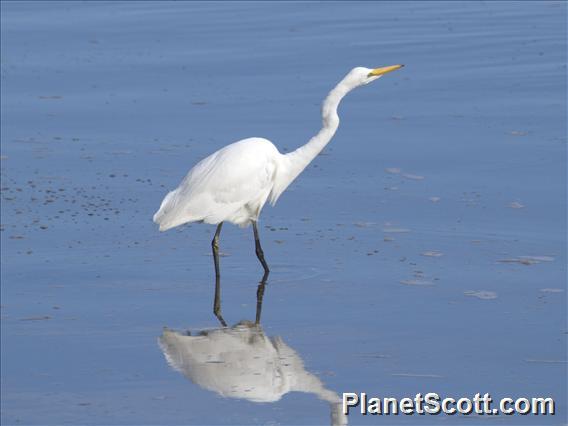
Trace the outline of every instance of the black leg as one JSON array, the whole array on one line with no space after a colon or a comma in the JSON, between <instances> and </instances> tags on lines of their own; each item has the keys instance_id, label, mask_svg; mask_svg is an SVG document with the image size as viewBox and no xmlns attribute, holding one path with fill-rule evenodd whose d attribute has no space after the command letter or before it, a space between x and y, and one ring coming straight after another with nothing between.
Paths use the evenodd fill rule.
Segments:
<instances>
[{"instance_id":1,"label":"black leg","mask_svg":"<svg viewBox=\"0 0 568 426\"><path fill-rule=\"evenodd\" d=\"M256 319L255 323L258 325L260 323L262 307L264 292L265 290L266 280L264 280L259 283L257 290L257 300L256 315Z\"/></svg>"},{"instance_id":2,"label":"black leg","mask_svg":"<svg viewBox=\"0 0 568 426\"><path fill-rule=\"evenodd\" d=\"M212 248L214 260L215 272L215 287L214 304L213 311L215 315L223 326L226 327L227 325L221 314L221 297L220 276L219 253L219 237L223 223L222 221L217 227L214 237L212 241Z\"/></svg>"},{"instance_id":3,"label":"black leg","mask_svg":"<svg viewBox=\"0 0 568 426\"><path fill-rule=\"evenodd\" d=\"M265 260L263 251L260 242L259 235L257 227L257 223L254 221L252 222L255 241L255 248L257 257L262 265L264 269L264 275L261 281L262 282L266 281L270 272L268 265Z\"/></svg>"}]
</instances>

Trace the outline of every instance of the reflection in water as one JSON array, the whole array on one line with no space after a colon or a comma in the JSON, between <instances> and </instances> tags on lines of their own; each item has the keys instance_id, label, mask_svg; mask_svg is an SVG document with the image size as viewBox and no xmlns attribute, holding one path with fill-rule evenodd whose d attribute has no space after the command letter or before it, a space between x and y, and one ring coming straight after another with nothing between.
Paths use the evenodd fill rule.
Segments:
<instances>
[{"instance_id":1,"label":"reflection in water","mask_svg":"<svg viewBox=\"0 0 568 426\"><path fill-rule=\"evenodd\" d=\"M320 379L305 370L302 358L279 337L268 338L259 326L245 320L230 328L222 328L203 331L196 335L183 334L166 328L158 341L169 365L184 375L195 384L226 397L244 399L255 402L275 402L288 392L296 391L316 394L319 398L330 403L332 424L337 425L347 424L347 419L341 412L341 404L339 396L334 392L326 389Z\"/></svg>"},{"instance_id":2,"label":"reflection in water","mask_svg":"<svg viewBox=\"0 0 568 426\"><path fill-rule=\"evenodd\" d=\"M181 333L165 328L162 335L159 339L159 343L169 365L180 372L195 384L226 397L244 399L255 402L274 402L280 400L286 393L295 391L314 394L330 404L332 425L347 425L347 417L343 415L340 397L333 391L326 389L319 378L305 370L303 362L299 355L279 337L267 337L259 324L247 321L242 321L231 328L226 327L201 331L197 333ZM261 296L257 308L257 321L259 320L262 301ZM264 282L260 287L264 292Z\"/></svg>"},{"instance_id":3,"label":"reflection in water","mask_svg":"<svg viewBox=\"0 0 568 426\"><path fill-rule=\"evenodd\" d=\"M227 327L227 324L224 319L221 312L221 292L220 275L218 269L218 260L215 261L216 269L215 287L214 300L214 306L213 310L214 314L217 318L223 327ZM269 272L265 270L265 272L258 286L256 296L257 294L256 321L257 326L260 322L262 307L263 298Z\"/></svg>"}]
</instances>

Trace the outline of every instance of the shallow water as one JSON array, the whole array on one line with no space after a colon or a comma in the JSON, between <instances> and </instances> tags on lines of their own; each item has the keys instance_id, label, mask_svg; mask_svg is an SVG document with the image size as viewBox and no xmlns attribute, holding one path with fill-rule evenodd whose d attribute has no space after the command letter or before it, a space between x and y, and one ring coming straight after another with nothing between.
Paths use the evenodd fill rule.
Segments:
<instances>
[{"instance_id":1,"label":"shallow water","mask_svg":"<svg viewBox=\"0 0 568 426\"><path fill-rule=\"evenodd\" d=\"M326 424L333 407L316 392L284 392L278 401L261 403L225 396L191 382L167 363L158 341L167 330L199 332L220 327L212 313L213 267L209 250L213 227L196 224L161 234L150 220L166 191L175 187L194 162L231 141L250 136L268 137L282 150L294 149L318 130L320 101L350 67L405 63L407 67L347 96L340 109L342 123L335 139L273 207L262 212L262 239L272 271L264 296L261 341L281 341L301 362L303 374L316 378L328 393L363 392L376 396L409 396L432 391L454 398L488 392L494 397L553 396L559 413L554 417L502 416L472 420L486 424L562 424L566 422L566 4L557 2L375 3L48 3L2 3L1 83L2 87L2 424ZM226 226L221 234L223 313L230 325L255 318L256 290L262 272L253 252L252 230ZM414 416L375 418L353 413L349 423L471 424L470 417Z\"/></svg>"}]
</instances>

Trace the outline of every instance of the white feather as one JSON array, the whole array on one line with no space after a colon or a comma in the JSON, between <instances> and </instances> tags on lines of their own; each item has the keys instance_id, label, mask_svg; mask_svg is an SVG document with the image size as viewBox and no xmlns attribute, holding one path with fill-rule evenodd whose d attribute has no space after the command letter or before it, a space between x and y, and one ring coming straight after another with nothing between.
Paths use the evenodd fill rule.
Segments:
<instances>
[{"instance_id":1,"label":"white feather","mask_svg":"<svg viewBox=\"0 0 568 426\"><path fill-rule=\"evenodd\" d=\"M256 221L268 198L273 205L284 191L329 142L335 133L339 124L337 109L342 98L353 89L380 78L371 72L400 67L396 66L381 69L355 68L329 93L322 106L322 115L323 127L307 144L286 155L281 154L270 141L260 138L249 138L230 144L197 163L189 172L178 187L167 194L153 218L154 222L164 231L188 222L201 222L216 224L226 221L245 227L252 221Z\"/></svg>"}]
</instances>

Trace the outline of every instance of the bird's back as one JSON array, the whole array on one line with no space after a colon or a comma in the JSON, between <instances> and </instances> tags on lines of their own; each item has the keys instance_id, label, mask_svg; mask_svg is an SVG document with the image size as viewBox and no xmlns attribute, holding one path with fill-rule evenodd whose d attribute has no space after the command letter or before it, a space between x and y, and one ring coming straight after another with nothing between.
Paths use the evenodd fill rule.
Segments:
<instances>
[{"instance_id":1,"label":"bird's back","mask_svg":"<svg viewBox=\"0 0 568 426\"><path fill-rule=\"evenodd\" d=\"M160 225L159 229L163 231L188 222L201 221L214 224L227 221L243 226L256 219L271 190L279 160L282 156L270 141L260 138L249 138L228 145L202 160L194 166L176 189L167 194L154 218L154 222Z\"/></svg>"}]
</instances>

